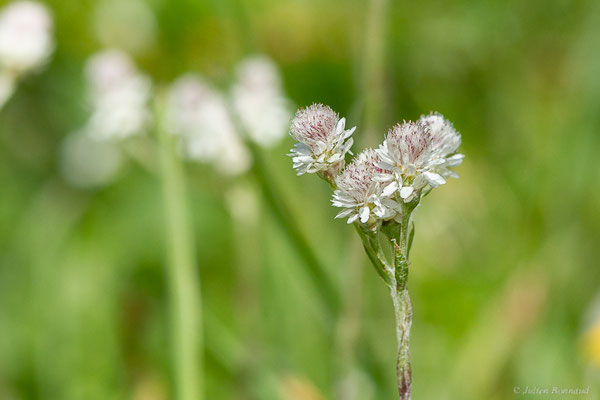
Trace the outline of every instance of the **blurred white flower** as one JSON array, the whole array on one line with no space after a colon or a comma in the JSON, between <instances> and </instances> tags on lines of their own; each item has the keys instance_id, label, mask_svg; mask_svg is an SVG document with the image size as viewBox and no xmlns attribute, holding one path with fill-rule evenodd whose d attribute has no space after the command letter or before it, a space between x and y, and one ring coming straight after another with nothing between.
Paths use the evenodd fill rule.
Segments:
<instances>
[{"instance_id":1,"label":"blurred white flower","mask_svg":"<svg viewBox=\"0 0 600 400\"><path fill-rule=\"evenodd\" d=\"M384 190L384 195L389 196L397 192L404 201L409 201L420 194L422 190L427 186L434 188L445 183L447 177L458 177L455 173L448 168L461 164L463 154L454 154L460 144L460 136L448 121L438 114L431 114L423 117L416 122L405 122L392 127L382 145L376 150L380 158L379 166L383 169L388 171L378 175L377 180L388 183Z\"/></svg>"},{"instance_id":2,"label":"blurred white flower","mask_svg":"<svg viewBox=\"0 0 600 400\"><path fill-rule=\"evenodd\" d=\"M126 54L118 50L106 50L92 56L87 63L86 69L90 99L93 110L87 129L91 136L100 139L121 139L144 132L151 119L148 104L151 92L151 81L139 72Z\"/></svg>"},{"instance_id":3,"label":"blurred white flower","mask_svg":"<svg viewBox=\"0 0 600 400\"><path fill-rule=\"evenodd\" d=\"M348 224L352 223L357 220L372 227L377 225L380 221L394 218L400 210L400 206L393 200L383 195L383 184L374 179L377 175L385 172L378 165L380 161L376 152L372 149L366 149L355 158L335 179L337 188L334 192L332 202L333 206L344 208L341 212L337 214L335 218L343 218L348 217Z\"/></svg>"},{"instance_id":4,"label":"blurred white flower","mask_svg":"<svg viewBox=\"0 0 600 400\"><path fill-rule=\"evenodd\" d=\"M232 88L232 98L234 110L250 139L265 147L270 147L275 145L285 136L291 116L289 102L283 94L281 79L276 65L269 59L263 56L255 56L242 61L237 68L236 81Z\"/></svg>"},{"instance_id":5,"label":"blurred white flower","mask_svg":"<svg viewBox=\"0 0 600 400\"><path fill-rule=\"evenodd\" d=\"M94 31L100 42L105 47L111 48L116 47L131 53L136 54L143 52L149 49L154 43L156 35L156 22L154 13L147 1L141 0L102 0L97 2L94 16Z\"/></svg>"},{"instance_id":6,"label":"blurred white flower","mask_svg":"<svg viewBox=\"0 0 600 400\"><path fill-rule=\"evenodd\" d=\"M180 137L180 148L183 155L188 158L206 163L211 163L221 172L228 175L236 175L244 172L250 167L250 156L237 134L234 124L228 111L226 100L222 94L195 75L184 75L175 81L169 91L167 102L165 119L166 129L170 132Z\"/></svg>"},{"instance_id":7,"label":"blurred white flower","mask_svg":"<svg viewBox=\"0 0 600 400\"><path fill-rule=\"evenodd\" d=\"M123 159L122 155L118 147L114 143L106 141L100 141L90 137L86 132L80 132L66 137L62 144L61 149L60 169L65 179L71 184L78 187L88 188L106 185L112 182L120 169Z\"/></svg>"},{"instance_id":8,"label":"blurred white flower","mask_svg":"<svg viewBox=\"0 0 600 400\"><path fill-rule=\"evenodd\" d=\"M0 10L0 109L15 91L17 81L22 75L40 68L46 63L54 48L54 42L52 36L53 24L52 19L46 7L39 3L31 1L18 1L7 5Z\"/></svg>"},{"instance_id":9,"label":"blurred white flower","mask_svg":"<svg viewBox=\"0 0 600 400\"><path fill-rule=\"evenodd\" d=\"M39 3L31 1L19 1L6 5L0 12L0 63L3 68L16 75L24 73L37 68L44 64L54 49L54 44L52 36L53 24L52 19L46 7Z\"/></svg>"},{"instance_id":10,"label":"blurred white flower","mask_svg":"<svg viewBox=\"0 0 600 400\"><path fill-rule=\"evenodd\" d=\"M290 134L297 142L289 155L293 157L293 166L299 175L306 173L318 173L325 174L328 180L333 178L343 168L345 155L350 149L353 143L351 136L356 127L345 130L345 118L339 119L339 115L329 107L321 104L314 104L308 107L298 110L291 124Z\"/></svg>"}]
</instances>

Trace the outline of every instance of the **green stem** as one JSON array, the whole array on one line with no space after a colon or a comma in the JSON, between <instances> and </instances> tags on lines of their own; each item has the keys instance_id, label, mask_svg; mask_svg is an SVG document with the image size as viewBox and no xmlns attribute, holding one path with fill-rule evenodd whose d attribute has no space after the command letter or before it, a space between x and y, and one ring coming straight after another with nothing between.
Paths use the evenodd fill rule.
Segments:
<instances>
[{"instance_id":1,"label":"green stem","mask_svg":"<svg viewBox=\"0 0 600 400\"><path fill-rule=\"evenodd\" d=\"M412 323L413 311L407 286L408 276L408 269L409 265L408 256L414 230L410 226L411 215L418 202L412 202L403 204L403 212L400 227L399 238L400 244L396 243L396 239L392 239L394 250L394 285L390 286L395 313L396 330L398 347L397 368L397 379L399 394L401 400L410 400L411 396L412 370L410 360L410 330Z\"/></svg>"},{"instance_id":2,"label":"green stem","mask_svg":"<svg viewBox=\"0 0 600 400\"><path fill-rule=\"evenodd\" d=\"M160 110L156 113L157 121L157 133L160 144L160 174L165 212L168 253L167 272L170 288L170 302L172 318L172 343L174 354L174 369L176 398L180 400L197 400L202 398L202 323L199 278L197 274L193 236L187 209L183 167L175 153L172 139L160 127Z\"/></svg>"},{"instance_id":3,"label":"green stem","mask_svg":"<svg viewBox=\"0 0 600 400\"><path fill-rule=\"evenodd\" d=\"M391 293L395 312L397 343L398 341L397 374L397 380L400 400L410 400L411 396L412 370L411 368L409 344L410 330L412 323L412 308L408 289L397 290L396 288L391 288Z\"/></svg>"}]
</instances>

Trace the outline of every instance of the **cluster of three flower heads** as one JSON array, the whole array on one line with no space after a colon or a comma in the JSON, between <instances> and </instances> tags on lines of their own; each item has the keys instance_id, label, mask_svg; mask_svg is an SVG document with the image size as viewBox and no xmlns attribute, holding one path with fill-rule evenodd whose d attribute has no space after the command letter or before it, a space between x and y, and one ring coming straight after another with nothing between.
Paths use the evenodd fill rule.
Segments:
<instances>
[{"instance_id":1,"label":"cluster of three flower heads","mask_svg":"<svg viewBox=\"0 0 600 400\"><path fill-rule=\"evenodd\" d=\"M348 218L348 224L357 221L372 229L380 225L382 221L398 219L402 216L402 203L417 201L432 189L444 184L448 177L459 177L451 168L460 165L464 156L457 152L461 142L461 137L450 122L438 113L432 113L414 122L410 121L397 124L390 129L382 144L376 149L365 149L345 167L345 158L353 143L352 135L356 128L345 129L345 118L340 118L330 107L319 104L314 104L298 111L291 125L290 134L298 142L291 151L294 167L299 175L306 173L316 173L328 181L335 188L332 202L333 206L343 208L336 218Z\"/></svg>"}]
</instances>

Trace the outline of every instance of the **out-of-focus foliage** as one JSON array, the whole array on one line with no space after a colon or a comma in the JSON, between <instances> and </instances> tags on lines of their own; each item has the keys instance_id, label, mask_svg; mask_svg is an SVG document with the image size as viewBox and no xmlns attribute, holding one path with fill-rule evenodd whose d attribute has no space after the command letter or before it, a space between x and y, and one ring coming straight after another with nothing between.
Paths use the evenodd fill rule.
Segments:
<instances>
[{"instance_id":1,"label":"out-of-focus foliage","mask_svg":"<svg viewBox=\"0 0 600 400\"><path fill-rule=\"evenodd\" d=\"M250 53L268 54L282 69L285 90L296 105L325 102L358 126L356 147L377 145L390 125L436 109L450 119L463 136L461 176L428 196L418 210L409 285L414 309L412 340L414 399L513 399L515 387L590 388L590 399L599 396L598 334L600 273L600 171L597 154L600 144L600 4L596 1L388 1L382 17L384 86L377 135L360 130L364 119L365 24L369 1L300 0L152 0L147 2L54 0L46 2L55 19L57 48L45 71L25 77L0 115L0 399L167 399L173 396L163 218L159 181L153 173L130 159L113 184L95 190L70 187L61 174L62 139L82 126L90 115L84 84L84 61L103 47L123 47L159 87L187 72L198 73L218 87L229 88L237 63ZM342 315L330 315L292 244L283 233L251 172L239 178L222 178L208 167L187 163L188 188L204 307L206 399L389 399L395 397L395 343L392 308L388 293L370 266L352 229L335 219L327 185L311 176L296 177L286 154L293 141L288 140L260 154L279 197L289 203L293 216L342 294Z\"/></svg>"}]
</instances>

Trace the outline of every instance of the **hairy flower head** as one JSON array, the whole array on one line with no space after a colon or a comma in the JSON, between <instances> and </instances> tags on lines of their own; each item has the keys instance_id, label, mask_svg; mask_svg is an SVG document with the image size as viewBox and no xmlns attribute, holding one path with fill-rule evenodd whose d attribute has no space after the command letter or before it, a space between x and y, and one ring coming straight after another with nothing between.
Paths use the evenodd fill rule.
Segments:
<instances>
[{"instance_id":1,"label":"hairy flower head","mask_svg":"<svg viewBox=\"0 0 600 400\"><path fill-rule=\"evenodd\" d=\"M454 177L458 177L458 175L447 168L458 166L462 161L464 155L457 153L459 147L461 143L461 136L454 128L451 122L445 119L441 114L436 113L432 113L426 116L422 116L420 120L429 127L432 140L431 144L432 162L435 166L436 171L444 178L449 176Z\"/></svg>"},{"instance_id":2,"label":"hairy flower head","mask_svg":"<svg viewBox=\"0 0 600 400\"><path fill-rule=\"evenodd\" d=\"M444 157L457 151L461 143L461 137L454 128L451 122L447 121L440 113L432 113L426 116L422 116L419 121L428 127L431 135L431 149L434 154L440 157Z\"/></svg>"},{"instance_id":3,"label":"hairy flower head","mask_svg":"<svg viewBox=\"0 0 600 400\"><path fill-rule=\"evenodd\" d=\"M419 195L426 186L434 188L445 183L447 177L458 177L450 168L460 164L463 158L462 154L455 154L460 144L460 136L450 123L439 114L433 113L422 117L416 122L405 122L394 126L389 132L383 143L377 151L381 161L379 165L390 172L379 175L377 180L388 183L384 191L388 195L398 192L399 196L406 202Z\"/></svg>"},{"instance_id":4,"label":"hairy flower head","mask_svg":"<svg viewBox=\"0 0 600 400\"><path fill-rule=\"evenodd\" d=\"M354 139L350 138L356 127L345 130L345 118L340 119L338 114L329 107L321 104L314 104L308 107L298 110L291 124L290 135L298 142L291 151L289 155L293 157L293 163L299 175L306 173L324 173L334 177L343 167L345 154L349 151Z\"/></svg>"},{"instance_id":5,"label":"hairy flower head","mask_svg":"<svg viewBox=\"0 0 600 400\"><path fill-rule=\"evenodd\" d=\"M348 217L348 224L359 219L362 224L377 225L381 220L393 218L399 209L398 204L384 195L382 184L374 179L377 175L387 172L379 166L380 160L376 152L372 149L366 149L355 158L335 179L337 188L334 192L332 202L333 206L344 208L335 218L341 218Z\"/></svg>"}]
</instances>

